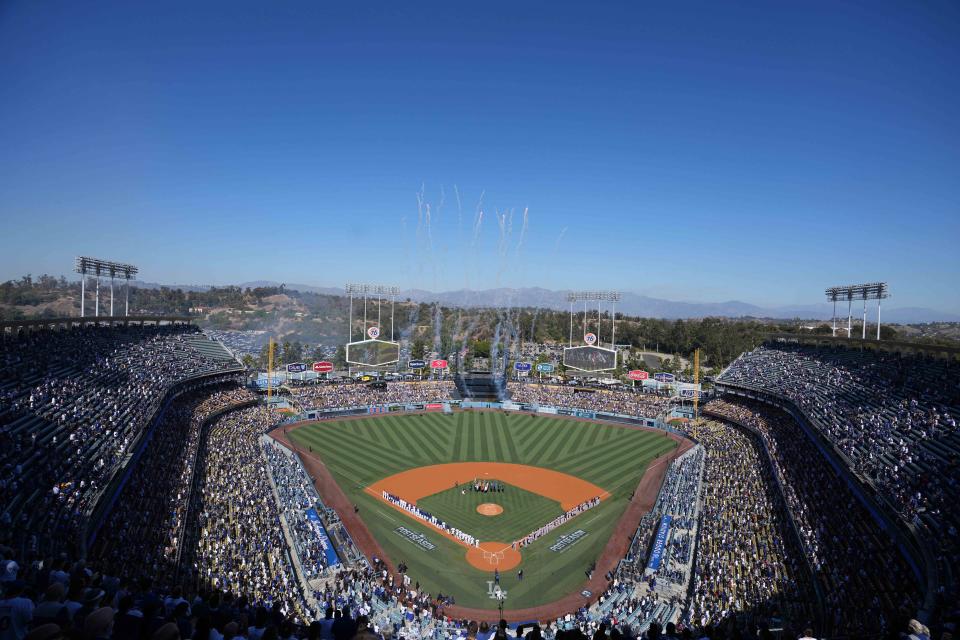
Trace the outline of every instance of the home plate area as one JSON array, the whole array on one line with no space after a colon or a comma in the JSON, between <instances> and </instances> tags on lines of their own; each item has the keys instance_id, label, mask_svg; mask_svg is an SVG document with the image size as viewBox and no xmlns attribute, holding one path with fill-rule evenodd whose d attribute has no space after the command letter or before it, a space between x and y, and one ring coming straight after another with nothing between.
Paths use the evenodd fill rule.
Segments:
<instances>
[{"instance_id":1,"label":"home plate area","mask_svg":"<svg viewBox=\"0 0 960 640\"><path fill-rule=\"evenodd\" d=\"M466 556L467 561L475 568L488 571L498 570L503 571L509 570L517 566L522 558L521 553L509 545L502 542L481 542L478 547L472 547L468 549Z\"/></svg>"}]
</instances>

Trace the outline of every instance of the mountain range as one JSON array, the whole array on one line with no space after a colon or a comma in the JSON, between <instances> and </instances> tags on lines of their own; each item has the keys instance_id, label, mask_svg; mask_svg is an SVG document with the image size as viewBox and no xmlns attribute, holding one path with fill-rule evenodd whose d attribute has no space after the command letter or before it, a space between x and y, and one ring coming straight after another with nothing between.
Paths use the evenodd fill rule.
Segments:
<instances>
[{"instance_id":1,"label":"mountain range","mask_svg":"<svg viewBox=\"0 0 960 640\"><path fill-rule=\"evenodd\" d=\"M627 315L665 319L720 317L729 318L757 318L829 320L834 307L826 302L818 304L764 307L737 300L722 302L687 302L651 297L624 291L616 310ZM570 291L558 291L536 287L528 287L517 289L505 288L476 290L462 289L437 293L420 289L408 289L400 292L399 299L409 298L416 302L437 302L452 307L538 307L548 309L568 309L567 295ZM881 321L905 324L932 322L960 322L960 315L923 307L891 307L881 310ZM319 293L329 295L343 295L343 289L336 287L318 287L304 284L286 283L286 288L307 293ZM867 306L867 323L876 322L876 301L868 301ZM279 282L258 281L241 283L241 287L279 286ZM853 304L854 321L863 314L863 305ZM838 304L838 314L843 312Z\"/></svg>"},{"instance_id":2,"label":"mountain range","mask_svg":"<svg viewBox=\"0 0 960 640\"><path fill-rule=\"evenodd\" d=\"M803 305L771 306L767 307L736 300L716 302L677 301L651 297L631 292L623 292L616 307L617 311L634 316L670 319L711 317L828 320L832 314L832 305L826 302ZM563 310L569 308L567 297L569 291L531 287L527 288L499 288L479 290L466 289L438 292L417 289L401 290L399 299L410 299L417 302L439 302L445 306L460 307L534 307ZM904 324L939 322L960 322L960 314L946 312L924 307L883 307L880 319L885 322ZM286 289L300 292L342 296L345 290L338 287L325 287L294 283L284 283ZM187 290L205 290L211 288L203 285L164 285L136 282L135 286L154 288L165 286ZM282 283L272 281L251 281L238 284L241 288L278 286ZM876 301L868 301L867 310L868 324L876 321ZM853 307L854 321L862 316L862 304L855 301ZM838 305L838 314L843 315L842 305ZM582 309L582 302L574 308Z\"/></svg>"}]
</instances>

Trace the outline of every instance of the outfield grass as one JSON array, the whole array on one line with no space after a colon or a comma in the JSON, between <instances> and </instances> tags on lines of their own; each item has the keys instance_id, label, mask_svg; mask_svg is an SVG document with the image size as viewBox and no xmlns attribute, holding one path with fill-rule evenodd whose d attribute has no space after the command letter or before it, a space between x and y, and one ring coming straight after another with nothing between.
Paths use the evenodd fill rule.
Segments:
<instances>
[{"instance_id":1,"label":"outfield grass","mask_svg":"<svg viewBox=\"0 0 960 640\"><path fill-rule=\"evenodd\" d=\"M485 541L497 540L503 542L517 540L564 513L558 501L506 484L504 492L492 493L480 493L467 489L465 495L461 494L462 487L458 489L453 488L418 500L416 505L444 521ZM495 516L486 516L477 512L477 505L494 502L504 508L503 513Z\"/></svg>"},{"instance_id":2,"label":"outfield grass","mask_svg":"<svg viewBox=\"0 0 960 640\"><path fill-rule=\"evenodd\" d=\"M411 575L430 593L454 594L458 605L496 610L496 602L486 593L490 574L471 567L464 559L465 549L363 491L366 486L384 477L415 467L459 461L494 461L533 465L553 469L582 478L610 492L613 497L523 549L524 581L518 581L514 572L501 578L509 609L546 604L575 591L584 578L585 567L597 560L638 482L651 461L672 450L677 444L660 433L555 417L473 411L450 414L391 415L309 424L290 433L291 440L319 454L349 498L360 507L360 515L393 562L406 561ZM559 536L582 528L588 535L562 553L549 550ZM427 551L394 532L401 526L425 535L437 548ZM508 535L496 535L493 539L509 539Z\"/></svg>"}]
</instances>

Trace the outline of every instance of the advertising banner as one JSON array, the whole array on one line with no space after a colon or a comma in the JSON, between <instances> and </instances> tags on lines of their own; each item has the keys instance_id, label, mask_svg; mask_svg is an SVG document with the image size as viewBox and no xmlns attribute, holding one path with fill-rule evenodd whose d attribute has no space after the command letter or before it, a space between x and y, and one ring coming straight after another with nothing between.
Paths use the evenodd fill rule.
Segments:
<instances>
[{"instance_id":1,"label":"advertising banner","mask_svg":"<svg viewBox=\"0 0 960 640\"><path fill-rule=\"evenodd\" d=\"M668 536L672 517L669 515L664 515L659 526L651 553L648 568L655 571L660 568Z\"/></svg>"},{"instance_id":2,"label":"advertising banner","mask_svg":"<svg viewBox=\"0 0 960 640\"><path fill-rule=\"evenodd\" d=\"M306 515L310 525L313 529L320 545L324 552L327 566L335 566L340 564L338 556L330 540L319 516L316 510L312 508L306 511Z\"/></svg>"}]
</instances>

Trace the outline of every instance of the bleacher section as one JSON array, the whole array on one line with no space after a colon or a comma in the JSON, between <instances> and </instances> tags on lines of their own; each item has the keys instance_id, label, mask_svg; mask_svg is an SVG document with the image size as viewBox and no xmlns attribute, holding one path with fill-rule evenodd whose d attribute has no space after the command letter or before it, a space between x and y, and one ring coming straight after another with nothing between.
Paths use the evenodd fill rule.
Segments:
<instances>
[{"instance_id":1,"label":"bleacher section","mask_svg":"<svg viewBox=\"0 0 960 640\"><path fill-rule=\"evenodd\" d=\"M218 344L199 335L196 328L188 325L82 327L57 331L37 331L0 343L0 526L13 526L19 533L18 543L35 545L37 551L54 551L66 544L76 544L104 489L133 454L170 391L182 383L214 375L240 371L240 365ZM39 535L30 541L31 532Z\"/></svg>"},{"instance_id":2,"label":"bleacher section","mask_svg":"<svg viewBox=\"0 0 960 640\"><path fill-rule=\"evenodd\" d=\"M955 508L960 500L960 425L960 365L958 361L839 347L818 347L780 342L767 344L738 358L718 382L771 392L792 402L826 441L832 444L852 471L877 488L882 498L903 522L921 526L926 539L935 545L948 581L960 568L960 546L956 535L942 535L960 530L960 512Z\"/></svg>"}]
</instances>

